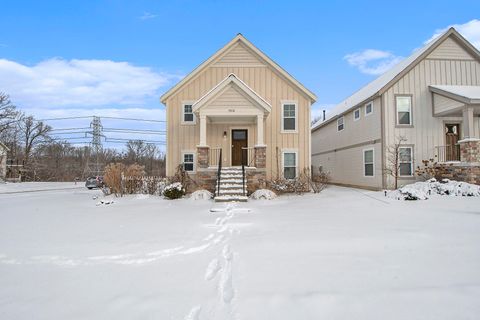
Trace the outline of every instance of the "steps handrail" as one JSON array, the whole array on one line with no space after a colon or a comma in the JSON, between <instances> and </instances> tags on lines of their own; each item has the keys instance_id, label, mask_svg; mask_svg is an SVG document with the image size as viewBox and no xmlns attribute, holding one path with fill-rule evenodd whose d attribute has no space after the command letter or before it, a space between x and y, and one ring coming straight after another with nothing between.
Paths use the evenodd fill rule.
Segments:
<instances>
[{"instance_id":1,"label":"steps handrail","mask_svg":"<svg viewBox=\"0 0 480 320\"><path fill-rule=\"evenodd\" d=\"M220 149L218 165L217 178L217 196L220 196L220 185L221 179L222 161L222 149Z\"/></svg>"},{"instance_id":2,"label":"steps handrail","mask_svg":"<svg viewBox=\"0 0 480 320\"><path fill-rule=\"evenodd\" d=\"M242 180L243 196L247 195L245 193L245 159L244 154L246 150L242 148L242 154L241 158L242 164Z\"/></svg>"}]
</instances>

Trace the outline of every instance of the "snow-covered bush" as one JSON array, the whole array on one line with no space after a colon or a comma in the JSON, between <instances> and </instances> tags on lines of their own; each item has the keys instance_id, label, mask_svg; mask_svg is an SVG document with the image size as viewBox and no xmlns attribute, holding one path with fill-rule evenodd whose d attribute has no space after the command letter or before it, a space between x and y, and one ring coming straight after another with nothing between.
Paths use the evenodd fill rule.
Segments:
<instances>
[{"instance_id":1,"label":"snow-covered bush","mask_svg":"<svg viewBox=\"0 0 480 320\"><path fill-rule=\"evenodd\" d=\"M480 196L480 186L463 182L456 181L445 179L438 181L434 178L433 178L424 182L418 182L410 184L388 193L388 197L400 200L427 200L432 194L455 196Z\"/></svg>"},{"instance_id":2,"label":"snow-covered bush","mask_svg":"<svg viewBox=\"0 0 480 320\"><path fill-rule=\"evenodd\" d=\"M261 189L257 190L253 193L250 196L251 199L260 200L260 199L269 200L275 199L277 196L273 191L266 189Z\"/></svg>"},{"instance_id":3,"label":"snow-covered bush","mask_svg":"<svg viewBox=\"0 0 480 320\"><path fill-rule=\"evenodd\" d=\"M207 190L201 189L203 190L198 190L192 193L190 197L190 199L195 200L208 200L213 198L213 194Z\"/></svg>"},{"instance_id":4,"label":"snow-covered bush","mask_svg":"<svg viewBox=\"0 0 480 320\"><path fill-rule=\"evenodd\" d=\"M177 182L176 182L169 185L164 188L163 193L164 197L168 198L169 199L177 199L183 197L185 194L185 190L181 183Z\"/></svg>"}]
</instances>

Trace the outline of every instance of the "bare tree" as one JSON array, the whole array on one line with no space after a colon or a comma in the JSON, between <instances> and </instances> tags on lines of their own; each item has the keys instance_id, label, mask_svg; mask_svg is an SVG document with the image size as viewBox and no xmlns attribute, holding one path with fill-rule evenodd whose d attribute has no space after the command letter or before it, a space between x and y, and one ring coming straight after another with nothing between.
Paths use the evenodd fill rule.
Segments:
<instances>
[{"instance_id":1,"label":"bare tree","mask_svg":"<svg viewBox=\"0 0 480 320\"><path fill-rule=\"evenodd\" d=\"M32 153L33 148L40 143L44 142L49 139L48 133L51 131L51 127L47 125L40 121L35 120L32 116L22 116L18 124L20 131L20 136L21 136L24 154L24 164L26 167L29 163L30 157Z\"/></svg>"},{"instance_id":2,"label":"bare tree","mask_svg":"<svg viewBox=\"0 0 480 320\"><path fill-rule=\"evenodd\" d=\"M4 93L0 92L0 134L7 130L11 125L15 123L18 115L18 113L15 106L12 104L10 99L8 95Z\"/></svg>"},{"instance_id":3,"label":"bare tree","mask_svg":"<svg viewBox=\"0 0 480 320\"><path fill-rule=\"evenodd\" d=\"M139 163L145 158L148 148L147 144L144 141L140 140L129 140L126 144L126 156L127 160L132 162L133 163Z\"/></svg>"},{"instance_id":4,"label":"bare tree","mask_svg":"<svg viewBox=\"0 0 480 320\"><path fill-rule=\"evenodd\" d=\"M394 178L394 188L397 189L398 187L398 179L400 175L400 167L401 159L400 148L404 145L407 140L407 138L403 136L397 136L393 145L387 146L386 151L386 164L384 170L384 172Z\"/></svg>"}]
</instances>

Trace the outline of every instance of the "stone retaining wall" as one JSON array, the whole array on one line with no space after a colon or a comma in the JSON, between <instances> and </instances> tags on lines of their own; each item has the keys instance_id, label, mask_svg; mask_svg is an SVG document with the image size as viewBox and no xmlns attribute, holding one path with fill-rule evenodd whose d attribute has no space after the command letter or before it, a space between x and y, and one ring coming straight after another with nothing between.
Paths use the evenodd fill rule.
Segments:
<instances>
[{"instance_id":1,"label":"stone retaining wall","mask_svg":"<svg viewBox=\"0 0 480 320\"><path fill-rule=\"evenodd\" d=\"M458 181L462 181L466 182L480 185L480 165L472 165L464 163L457 163L453 164L437 164L435 167L437 174L437 179L443 179L445 178Z\"/></svg>"}]
</instances>

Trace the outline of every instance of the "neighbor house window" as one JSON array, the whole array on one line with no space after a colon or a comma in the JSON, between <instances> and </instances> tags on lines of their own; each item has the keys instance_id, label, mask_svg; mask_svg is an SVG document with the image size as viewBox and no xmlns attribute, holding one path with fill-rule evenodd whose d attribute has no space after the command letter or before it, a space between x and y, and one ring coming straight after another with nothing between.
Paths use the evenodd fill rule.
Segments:
<instances>
[{"instance_id":1,"label":"neighbor house window","mask_svg":"<svg viewBox=\"0 0 480 320\"><path fill-rule=\"evenodd\" d=\"M296 152L292 152L288 151L290 152L284 152L283 155L283 174L285 179L295 179L297 175L297 154Z\"/></svg>"},{"instance_id":2,"label":"neighbor house window","mask_svg":"<svg viewBox=\"0 0 480 320\"><path fill-rule=\"evenodd\" d=\"M354 120L356 121L360 119L360 107L358 110L357 108L354 112Z\"/></svg>"},{"instance_id":3,"label":"neighbor house window","mask_svg":"<svg viewBox=\"0 0 480 320\"><path fill-rule=\"evenodd\" d=\"M400 147L399 150L399 176L412 176L413 174L413 148L411 147Z\"/></svg>"},{"instance_id":4,"label":"neighbor house window","mask_svg":"<svg viewBox=\"0 0 480 320\"><path fill-rule=\"evenodd\" d=\"M183 115L182 119L183 123L188 123L192 124L195 123L195 117L193 111L192 104L183 104L183 110L182 115Z\"/></svg>"},{"instance_id":5,"label":"neighbor house window","mask_svg":"<svg viewBox=\"0 0 480 320\"><path fill-rule=\"evenodd\" d=\"M282 118L282 130L285 131L296 131L296 104L294 103L284 103L282 109L283 109Z\"/></svg>"},{"instance_id":6,"label":"neighbor house window","mask_svg":"<svg viewBox=\"0 0 480 320\"><path fill-rule=\"evenodd\" d=\"M412 97L410 96L398 96L397 95L396 100L397 125L412 125Z\"/></svg>"},{"instance_id":7,"label":"neighbor house window","mask_svg":"<svg viewBox=\"0 0 480 320\"><path fill-rule=\"evenodd\" d=\"M373 102L371 102L365 105L365 114L366 116L372 113L373 111Z\"/></svg>"},{"instance_id":8,"label":"neighbor house window","mask_svg":"<svg viewBox=\"0 0 480 320\"><path fill-rule=\"evenodd\" d=\"M344 128L344 118L343 116L337 119L337 131L342 131Z\"/></svg>"},{"instance_id":9,"label":"neighbor house window","mask_svg":"<svg viewBox=\"0 0 480 320\"><path fill-rule=\"evenodd\" d=\"M373 177L374 175L374 151L373 149L363 150L364 154L364 176L369 177Z\"/></svg>"},{"instance_id":10,"label":"neighbor house window","mask_svg":"<svg viewBox=\"0 0 480 320\"><path fill-rule=\"evenodd\" d=\"M186 172L193 172L194 170L194 154L192 153L184 153L183 156L183 167Z\"/></svg>"}]
</instances>

